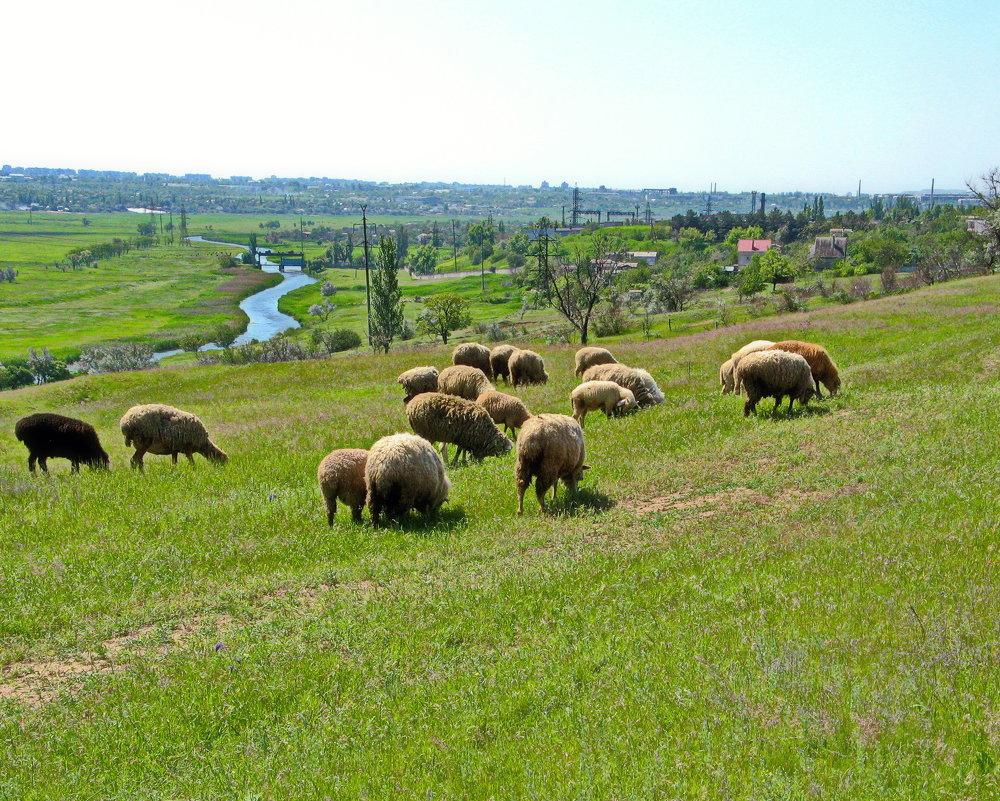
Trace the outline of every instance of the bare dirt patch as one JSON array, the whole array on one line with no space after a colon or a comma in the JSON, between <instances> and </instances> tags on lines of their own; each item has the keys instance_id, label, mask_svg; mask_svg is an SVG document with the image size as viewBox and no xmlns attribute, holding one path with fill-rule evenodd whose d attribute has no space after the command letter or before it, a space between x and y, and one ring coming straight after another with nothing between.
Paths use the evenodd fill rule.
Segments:
<instances>
[{"instance_id":1,"label":"bare dirt patch","mask_svg":"<svg viewBox=\"0 0 1000 801\"><path fill-rule=\"evenodd\" d=\"M747 487L741 486L715 492L699 494L697 490L681 490L662 496L644 499L628 499L620 504L625 508L639 514L654 514L677 513L707 518L730 511L735 507L748 504L777 507L787 511L793 511L807 502L821 502L840 495L855 494L864 490L863 485L852 485L835 491L805 490L794 488L785 488L773 497Z\"/></svg>"}]
</instances>

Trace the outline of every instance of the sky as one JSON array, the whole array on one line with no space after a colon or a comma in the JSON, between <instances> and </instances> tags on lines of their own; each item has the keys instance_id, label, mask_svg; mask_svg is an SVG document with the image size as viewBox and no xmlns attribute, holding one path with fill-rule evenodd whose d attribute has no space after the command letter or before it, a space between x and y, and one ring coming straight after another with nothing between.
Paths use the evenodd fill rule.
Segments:
<instances>
[{"instance_id":1,"label":"sky","mask_svg":"<svg viewBox=\"0 0 1000 801\"><path fill-rule=\"evenodd\" d=\"M3 11L5 82L0 115L0 164L250 176L318 176L397 182L425 180L538 185L541 181L622 188L671 187L697 192L716 182L720 191L850 191L885 192L957 187L1000 162L1000 96L994 34L1000 27L1000 2L977 0L798 0L521 1L305 0L175 0L165 3L51 1L8 3Z\"/></svg>"}]
</instances>

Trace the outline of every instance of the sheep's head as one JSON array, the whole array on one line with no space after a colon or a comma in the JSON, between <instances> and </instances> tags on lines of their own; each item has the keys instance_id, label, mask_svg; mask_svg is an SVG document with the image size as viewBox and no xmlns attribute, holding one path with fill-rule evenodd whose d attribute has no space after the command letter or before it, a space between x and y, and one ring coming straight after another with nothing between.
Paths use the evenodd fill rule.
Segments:
<instances>
[{"instance_id":1,"label":"sheep's head","mask_svg":"<svg viewBox=\"0 0 1000 801\"><path fill-rule=\"evenodd\" d=\"M841 386L841 382L839 375L835 375L831 378L822 382L827 389L831 397L835 397L839 391Z\"/></svg>"},{"instance_id":2,"label":"sheep's head","mask_svg":"<svg viewBox=\"0 0 1000 801\"><path fill-rule=\"evenodd\" d=\"M638 407L634 395L629 392L629 395L618 401L615 406L614 413L617 416L622 416L633 413L638 411Z\"/></svg>"}]
</instances>

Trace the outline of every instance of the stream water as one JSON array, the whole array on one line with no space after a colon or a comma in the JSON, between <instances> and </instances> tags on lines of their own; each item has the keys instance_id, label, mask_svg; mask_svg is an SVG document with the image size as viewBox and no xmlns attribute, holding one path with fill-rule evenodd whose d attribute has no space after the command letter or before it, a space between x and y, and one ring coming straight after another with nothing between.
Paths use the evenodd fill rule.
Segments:
<instances>
[{"instance_id":1,"label":"stream water","mask_svg":"<svg viewBox=\"0 0 1000 801\"><path fill-rule=\"evenodd\" d=\"M281 272L278 264L268 258L269 250L258 248L261 264L261 269L265 272L282 274L282 283L263 290L244 299L239 305L249 319L247 330L234 341L236 345L246 344L252 340L265 341L288 329L301 327L299 322L292 317L278 310L278 302L281 297L302 286L315 283L316 279L297 270ZM247 246L207 239L201 236L190 236L189 240L205 242L248 250ZM177 349L154 353L153 358L157 360L183 352ZM220 347L213 343L202 346L201 350L216 350Z\"/></svg>"}]
</instances>

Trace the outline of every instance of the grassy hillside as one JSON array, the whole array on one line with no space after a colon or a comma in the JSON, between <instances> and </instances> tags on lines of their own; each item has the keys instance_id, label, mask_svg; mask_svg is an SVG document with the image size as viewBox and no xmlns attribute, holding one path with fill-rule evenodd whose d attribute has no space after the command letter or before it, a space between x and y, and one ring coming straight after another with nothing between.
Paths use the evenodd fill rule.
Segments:
<instances>
[{"instance_id":1,"label":"grassy hillside","mask_svg":"<svg viewBox=\"0 0 1000 801\"><path fill-rule=\"evenodd\" d=\"M452 470L453 498L439 519L380 530L350 524L346 509L328 530L313 477L317 462L332 447L367 446L377 437L407 427L395 374L416 363L446 364L447 350L236 368L210 367L91 377L3 394L0 424L0 798L693 798L988 798L1000 795L1000 690L996 681L999 608L997 490L1000 473L1000 277L958 281L901 296L615 349L624 361L650 368L668 397L664 405L622 420L587 419L588 472L578 508L543 517L532 498L516 519L512 456ZM761 336L806 338L826 344L842 368L844 392L802 414L742 418L740 399L718 395L716 367L738 345ZM146 475L132 474L115 424L128 405L156 400L197 412L232 459L224 469L148 457ZM114 469L74 476L58 461L49 479L29 477L11 427L18 416L43 409L81 416L98 426ZM519 393L535 411L568 411L573 348L542 348L552 381Z\"/></svg>"}]
</instances>

